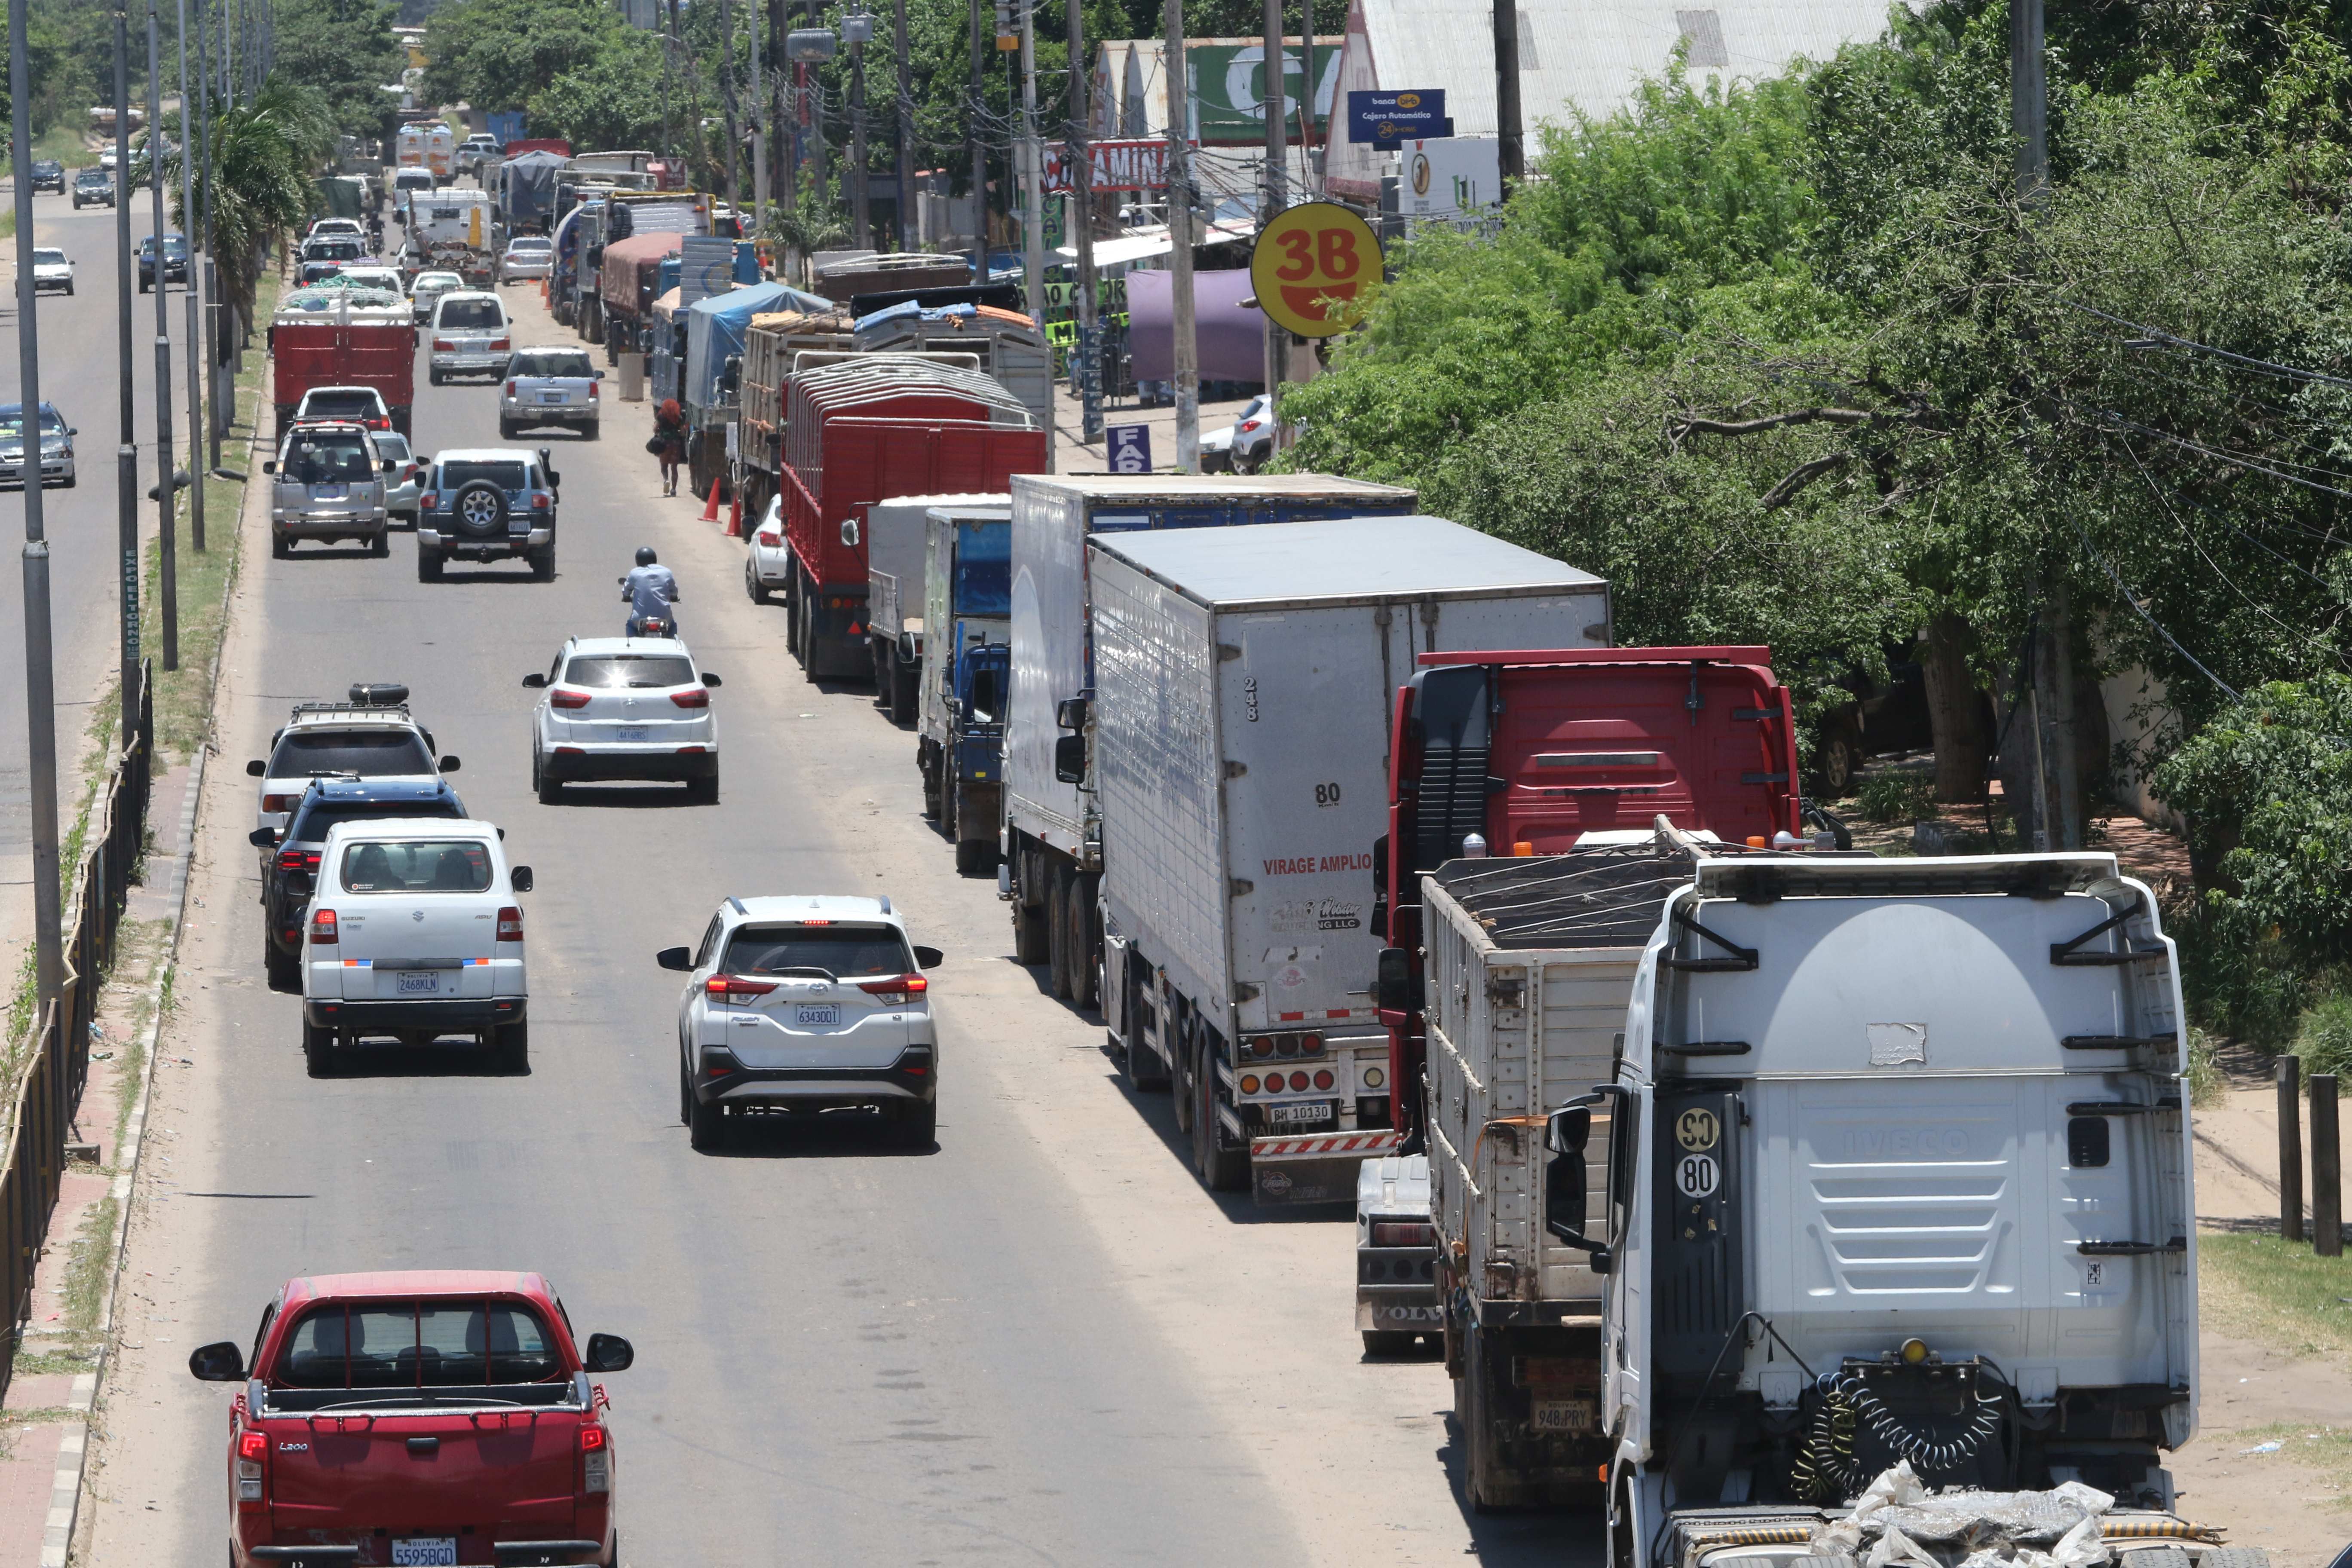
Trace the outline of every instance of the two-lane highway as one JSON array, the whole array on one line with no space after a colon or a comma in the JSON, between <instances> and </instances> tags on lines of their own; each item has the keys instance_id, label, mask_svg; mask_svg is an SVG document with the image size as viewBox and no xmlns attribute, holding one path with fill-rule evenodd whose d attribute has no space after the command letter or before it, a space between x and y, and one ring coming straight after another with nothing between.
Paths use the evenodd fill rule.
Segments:
<instances>
[{"instance_id":1,"label":"two-lane highway","mask_svg":"<svg viewBox=\"0 0 2352 1568\"><path fill-rule=\"evenodd\" d=\"M1203 1193L1186 1171L1163 1095L1135 1100L1102 1054L1100 1025L1055 1003L1008 956L1009 927L988 879L955 876L949 848L921 819L913 744L860 694L818 689L784 654L782 611L745 600L740 552L685 499L659 500L644 405L614 405L601 443L548 435L563 489L558 577L538 585L520 566L453 569L446 584L420 584L405 533L385 561L310 546L274 562L251 515L171 1031L164 1041L127 1274L134 1282L101 1411L89 1562L217 1568L226 1532L223 1389L187 1377L190 1348L249 1331L280 1282L302 1272L446 1265L541 1268L556 1280L580 1329L629 1335L636 1367L612 1377L624 1554L629 1563L1329 1564L1588 1561L1596 1524L1581 1515L1471 1522L1456 1504L1443 1368L1431 1362L1363 1363L1352 1323L1351 1230L1342 1218L1270 1216ZM335 696L356 679L406 681L471 811L505 827L509 857L537 873L524 905L531 971L532 1071L499 1077L462 1052L377 1051L344 1077L306 1077L294 1001L263 984L247 760L297 700ZM655 967L656 949L694 940L723 897L794 891L885 892L948 960L933 975L943 1045L938 1147L913 1152L845 1117L751 1129L715 1157L694 1154L676 1114L676 976ZM543 670L564 636L615 634L624 614L614 580L646 542L679 574L683 628L703 668L720 673L721 802L699 808L668 787L580 786L549 808L529 788L527 671ZM419 367L418 449L488 444L495 395L485 384L426 389ZM530 289L511 289L523 341L562 341Z\"/></svg>"}]
</instances>

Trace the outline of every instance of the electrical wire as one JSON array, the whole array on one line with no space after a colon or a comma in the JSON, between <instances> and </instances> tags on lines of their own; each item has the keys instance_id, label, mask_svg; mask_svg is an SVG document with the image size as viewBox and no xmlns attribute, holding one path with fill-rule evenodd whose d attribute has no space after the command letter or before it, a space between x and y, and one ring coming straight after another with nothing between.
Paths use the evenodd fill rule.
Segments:
<instances>
[{"instance_id":1,"label":"electrical wire","mask_svg":"<svg viewBox=\"0 0 2352 1568\"><path fill-rule=\"evenodd\" d=\"M2259 615L2294 637L2323 641L2317 633L2292 626L2246 593L2222 570L2178 515L2129 442L2118 440L2160 507L2216 578ZM2326 650L2341 663L2342 652L2332 648Z\"/></svg>"},{"instance_id":2,"label":"electrical wire","mask_svg":"<svg viewBox=\"0 0 2352 1568\"><path fill-rule=\"evenodd\" d=\"M2164 343L2225 359L2282 379L2352 389L2352 380L2256 358L2178 336L2164 330L2120 317L2080 302L2061 298L2058 302Z\"/></svg>"},{"instance_id":3,"label":"electrical wire","mask_svg":"<svg viewBox=\"0 0 2352 1568\"><path fill-rule=\"evenodd\" d=\"M2242 694L2200 661L2147 611L2131 593L2113 566L2095 550L2080 522L2070 519L2086 553L2105 571L2124 601L2159 637L2188 663L2235 702L2242 700Z\"/></svg>"}]
</instances>

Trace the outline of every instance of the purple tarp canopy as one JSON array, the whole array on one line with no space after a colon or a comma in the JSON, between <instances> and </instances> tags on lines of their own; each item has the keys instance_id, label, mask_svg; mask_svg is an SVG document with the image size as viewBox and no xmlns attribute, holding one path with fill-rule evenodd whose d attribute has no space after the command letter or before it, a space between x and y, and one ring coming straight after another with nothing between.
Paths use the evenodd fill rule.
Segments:
<instances>
[{"instance_id":1,"label":"purple tarp canopy","mask_svg":"<svg viewBox=\"0 0 2352 1568\"><path fill-rule=\"evenodd\" d=\"M1239 304L1255 292L1248 269L1195 271L1194 276L1198 374L1202 380L1263 383L1265 318L1260 310ZM1133 375L1137 380L1166 381L1173 378L1172 272L1133 269L1127 276L1129 334Z\"/></svg>"}]
</instances>

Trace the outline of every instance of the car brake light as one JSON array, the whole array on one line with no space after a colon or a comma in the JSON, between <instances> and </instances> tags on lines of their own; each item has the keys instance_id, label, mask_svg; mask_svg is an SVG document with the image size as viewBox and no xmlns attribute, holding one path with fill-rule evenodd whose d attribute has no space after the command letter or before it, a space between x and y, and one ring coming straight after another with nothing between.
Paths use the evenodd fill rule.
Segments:
<instances>
[{"instance_id":1,"label":"car brake light","mask_svg":"<svg viewBox=\"0 0 2352 1568\"><path fill-rule=\"evenodd\" d=\"M313 912L309 930L310 940L313 945L338 945L338 924L335 911L331 909L320 909Z\"/></svg>"},{"instance_id":2,"label":"car brake light","mask_svg":"<svg viewBox=\"0 0 2352 1568\"><path fill-rule=\"evenodd\" d=\"M433 352L448 353L456 352L457 346L453 341L436 339L433 344Z\"/></svg>"},{"instance_id":3,"label":"car brake light","mask_svg":"<svg viewBox=\"0 0 2352 1568\"><path fill-rule=\"evenodd\" d=\"M767 994L776 988L774 982L756 981L730 975L714 975L706 981L706 994L714 997Z\"/></svg>"},{"instance_id":4,"label":"car brake light","mask_svg":"<svg viewBox=\"0 0 2352 1568\"><path fill-rule=\"evenodd\" d=\"M388 418L372 418L367 423L367 427L373 430L388 430L391 426L391 423Z\"/></svg>"},{"instance_id":5,"label":"car brake light","mask_svg":"<svg viewBox=\"0 0 2352 1568\"><path fill-rule=\"evenodd\" d=\"M551 498L543 494L535 494L532 499L532 510L551 510L552 503Z\"/></svg>"},{"instance_id":6,"label":"car brake light","mask_svg":"<svg viewBox=\"0 0 2352 1568\"><path fill-rule=\"evenodd\" d=\"M321 861L321 852L289 849L281 851L278 860L278 868L282 871L316 871Z\"/></svg>"},{"instance_id":7,"label":"car brake light","mask_svg":"<svg viewBox=\"0 0 2352 1568\"><path fill-rule=\"evenodd\" d=\"M522 915L519 907L506 906L498 910L496 924L496 941L521 942L524 939Z\"/></svg>"},{"instance_id":8,"label":"car brake light","mask_svg":"<svg viewBox=\"0 0 2352 1568\"><path fill-rule=\"evenodd\" d=\"M437 505L437 494L434 492L422 492L419 498L419 505L421 510L435 510Z\"/></svg>"},{"instance_id":9,"label":"car brake light","mask_svg":"<svg viewBox=\"0 0 2352 1568\"><path fill-rule=\"evenodd\" d=\"M578 1430L578 1439L582 1458L581 1489L584 1493L597 1495L610 1490L610 1465L609 1436L605 1428L596 1425L583 1425Z\"/></svg>"},{"instance_id":10,"label":"car brake light","mask_svg":"<svg viewBox=\"0 0 2352 1568\"><path fill-rule=\"evenodd\" d=\"M608 1434L601 1426L584 1425L579 1428L579 1447L583 1453L603 1450L607 1447Z\"/></svg>"},{"instance_id":11,"label":"car brake light","mask_svg":"<svg viewBox=\"0 0 2352 1568\"><path fill-rule=\"evenodd\" d=\"M761 531L756 536L759 543L764 547L772 549L780 547L782 542L781 537L778 533L771 531Z\"/></svg>"},{"instance_id":12,"label":"car brake light","mask_svg":"<svg viewBox=\"0 0 2352 1568\"><path fill-rule=\"evenodd\" d=\"M509 397L516 396L518 389L518 383L514 380L508 380L505 384L505 395Z\"/></svg>"},{"instance_id":13,"label":"car brake light","mask_svg":"<svg viewBox=\"0 0 2352 1568\"><path fill-rule=\"evenodd\" d=\"M593 402L600 399L601 392L601 384L592 381L588 388L588 395Z\"/></svg>"},{"instance_id":14,"label":"car brake light","mask_svg":"<svg viewBox=\"0 0 2352 1568\"><path fill-rule=\"evenodd\" d=\"M490 341L488 347L492 352L503 352L510 350L510 338L502 337Z\"/></svg>"},{"instance_id":15,"label":"car brake light","mask_svg":"<svg viewBox=\"0 0 2352 1568\"><path fill-rule=\"evenodd\" d=\"M1425 1223L1376 1222L1370 1227L1371 1245L1378 1247L1426 1247L1433 1244L1433 1226Z\"/></svg>"},{"instance_id":16,"label":"car brake light","mask_svg":"<svg viewBox=\"0 0 2352 1568\"><path fill-rule=\"evenodd\" d=\"M683 709L701 709L709 706L707 690L699 687L670 693L670 700L674 704Z\"/></svg>"},{"instance_id":17,"label":"car brake light","mask_svg":"<svg viewBox=\"0 0 2352 1568\"><path fill-rule=\"evenodd\" d=\"M561 688L557 688L550 693L550 701L551 706L558 709L577 710L587 706L591 699L588 692Z\"/></svg>"},{"instance_id":18,"label":"car brake light","mask_svg":"<svg viewBox=\"0 0 2352 1568\"><path fill-rule=\"evenodd\" d=\"M266 1434L258 1431L249 1430L240 1434L238 1444L238 1455L241 1459L257 1460L263 1458L268 1449L268 1439Z\"/></svg>"},{"instance_id":19,"label":"car brake light","mask_svg":"<svg viewBox=\"0 0 2352 1568\"><path fill-rule=\"evenodd\" d=\"M874 995L882 1003L898 1005L906 1003L911 995L925 993L928 988L928 979L919 974L907 974L857 982L859 989Z\"/></svg>"},{"instance_id":20,"label":"car brake light","mask_svg":"<svg viewBox=\"0 0 2352 1568\"><path fill-rule=\"evenodd\" d=\"M262 798L261 808L264 813L278 813L291 810L296 801L296 796L285 795L265 795Z\"/></svg>"},{"instance_id":21,"label":"car brake light","mask_svg":"<svg viewBox=\"0 0 2352 1568\"><path fill-rule=\"evenodd\" d=\"M1262 421L1253 419L1244 422L1239 428L1244 433L1255 430L1261 426Z\"/></svg>"}]
</instances>

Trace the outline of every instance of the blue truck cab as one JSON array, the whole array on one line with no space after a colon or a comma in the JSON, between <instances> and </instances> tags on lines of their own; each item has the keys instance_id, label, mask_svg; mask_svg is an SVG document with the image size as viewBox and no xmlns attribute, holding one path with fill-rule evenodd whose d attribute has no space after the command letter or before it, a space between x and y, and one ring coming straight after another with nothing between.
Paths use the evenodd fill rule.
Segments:
<instances>
[{"instance_id":1,"label":"blue truck cab","mask_svg":"<svg viewBox=\"0 0 2352 1568\"><path fill-rule=\"evenodd\" d=\"M1002 784L1003 721L1010 693L1010 510L1008 497L1002 503L940 505L927 513L918 755L927 810L956 847L957 868L967 875L992 870L996 854Z\"/></svg>"}]
</instances>

